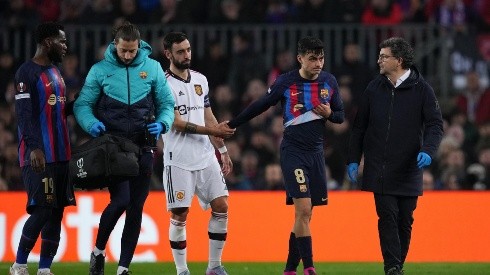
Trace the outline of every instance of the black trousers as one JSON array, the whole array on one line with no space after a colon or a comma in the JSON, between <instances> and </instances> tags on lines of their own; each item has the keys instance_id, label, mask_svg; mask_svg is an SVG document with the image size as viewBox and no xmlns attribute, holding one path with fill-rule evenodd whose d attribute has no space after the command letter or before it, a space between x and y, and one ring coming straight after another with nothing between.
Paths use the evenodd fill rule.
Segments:
<instances>
[{"instance_id":1,"label":"black trousers","mask_svg":"<svg viewBox=\"0 0 490 275\"><path fill-rule=\"evenodd\" d=\"M409 249L413 220L413 213L416 208L418 197L416 196L401 196L374 194L377 216L378 214L378 230L382 254L383 255L385 272L391 268L397 266L402 269Z\"/></svg>"}]
</instances>

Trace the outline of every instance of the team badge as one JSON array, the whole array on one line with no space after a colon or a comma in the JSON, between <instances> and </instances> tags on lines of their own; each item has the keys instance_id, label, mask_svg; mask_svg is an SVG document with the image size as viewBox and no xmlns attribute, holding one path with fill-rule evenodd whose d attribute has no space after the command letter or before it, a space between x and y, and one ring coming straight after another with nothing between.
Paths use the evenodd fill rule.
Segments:
<instances>
[{"instance_id":1,"label":"team badge","mask_svg":"<svg viewBox=\"0 0 490 275\"><path fill-rule=\"evenodd\" d=\"M17 84L16 88L19 93L23 93L23 92L27 91L27 86L22 82L21 82Z\"/></svg>"},{"instance_id":2,"label":"team badge","mask_svg":"<svg viewBox=\"0 0 490 275\"><path fill-rule=\"evenodd\" d=\"M299 186L300 192L304 192L302 193L307 192L307 186L305 185L301 185Z\"/></svg>"},{"instance_id":3,"label":"team badge","mask_svg":"<svg viewBox=\"0 0 490 275\"><path fill-rule=\"evenodd\" d=\"M203 94L202 87L201 85L196 84L194 85L196 94L200 96Z\"/></svg>"},{"instance_id":4,"label":"team badge","mask_svg":"<svg viewBox=\"0 0 490 275\"><path fill-rule=\"evenodd\" d=\"M182 201L185 197L185 191L176 191L176 192L175 196L178 201Z\"/></svg>"},{"instance_id":5,"label":"team badge","mask_svg":"<svg viewBox=\"0 0 490 275\"><path fill-rule=\"evenodd\" d=\"M328 89L321 89L320 94L321 97L325 99L326 98L329 96L329 92Z\"/></svg>"},{"instance_id":6,"label":"team badge","mask_svg":"<svg viewBox=\"0 0 490 275\"><path fill-rule=\"evenodd\" d=\"M144 71L143 71L139 73L139 75L142 79L146 79L148 75L148 73Z\"/></svg>"},{"instance_id":7,"label":"team badge","mask_svg":"<svg viewBox=\"0 0 490 275\"><path fill-rule=\"evenodd\" d=\"M46 203L48 204L52 204L54 201L54 196L51 194L46 194Z\"/></svg>"}]
</instances>

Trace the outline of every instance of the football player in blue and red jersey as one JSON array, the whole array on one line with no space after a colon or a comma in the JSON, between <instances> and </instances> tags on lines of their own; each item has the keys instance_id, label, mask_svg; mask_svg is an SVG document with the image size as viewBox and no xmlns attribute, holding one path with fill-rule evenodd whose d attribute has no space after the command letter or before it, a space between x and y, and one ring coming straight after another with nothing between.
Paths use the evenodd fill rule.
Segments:
<instances>
[{"instance_id":1,"label":"football player in blue and red jersey","mask_svg":"<svg viewBox=\"0 0 490 275\"><path fill-rule=\"evenodd\" d=\"M60 239L61 223L65 206L76 204L72 186L69 182L68 162L71 156L70 142L67 121L66 87L56 63L61 62L67 51L66 38L63 26L57 23L47 22L39 25L36 30L35 36L37 47L34 57L21 65L15 76L15 84L17 89L15 97L15 108L18 125L19 147L19 160L22 171L22 177L28 197L26 209L30 215L24 225L16 256L16 260L10 269L10 275L27 274L27 259L40 234L41 236L41 248L38 274L51 274L50 269L53 259L57 252Z\"/></svg>"},{"instance_id":2,"label":"football player in blue and red jersey","mask_svg":"<svg viewBox=\"0 0 490 275\"><path fill-rule=\"evenodd\" d=\"M337 82L333 75L322 70L324 63L324 45L320 39L312 37L305 37L298 41L298 52L297 59L301 66L299 70L294 70L279 76L269 89L264 97L254 102L235 118L228 122L229 128L235 128L263 112L280 101L282 106L285 131L280 149L281 166L286 188L287 204L294 204L295 210L295 219L289 242L289 252L284 275L290 275L296 274L296 269L302 259L305 275L316 274L312 257L312 241L310 227L313 206L320 205L326 205L328 201L325 168L325 160L323 151L324 137L326 130L326 122L340 123L344 122L344 110Z\"/></svg>"}]
</instances>

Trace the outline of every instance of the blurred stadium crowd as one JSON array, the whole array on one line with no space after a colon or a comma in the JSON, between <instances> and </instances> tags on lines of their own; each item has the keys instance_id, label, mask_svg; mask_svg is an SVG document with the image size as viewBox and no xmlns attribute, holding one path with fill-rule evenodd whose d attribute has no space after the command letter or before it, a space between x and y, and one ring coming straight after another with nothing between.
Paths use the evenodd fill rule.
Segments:
<instances>
[{"instance_id":1,"label":"blurred stadium crowd","mask_svg":"<svg viewBox=\"0 0 490 275\"><path fill-rule=\"evenodd\" d=\"M464 40L462 44L479 44L478 61L463 67L459 78L455 77L449 94L439 98L445 121L445 134L438 152L429 168L424 171L424 188L428 190L490 190L490 96L489 79L490 57L490 1L486 0L113 0L0 0L0 26L7 26L9 30L32 29L41 21L59 21L65 24L103 24L111 27L127 20L136 24L232 24L341 23L394 25L409 23L433 23L448 31L472 29L475 33L471 41ZM274 59L266 62L253 48L246 33L233 37L233 52L227 55L218 43L209 43L207 53L201 58L193 57L193 68L208 77L212 106L219 121L228 120L238 113L248 104L264 94L268 87L278 75L297 67L295 53L287 50L278 52ZM234 137L225 142L235 166L234 172L226 178L230 190L277 190L283 188L282 177L278 160L283 128L280 106L275 106L239 129ZM329 190L354 190L360 188L349 183L345 174L345 161L351 124L356 112L357 102L367 84L378 71L363 61L362 50L357 43L346 43L342 54L344 59L331 70L338 80L346 111L346 120L342 125L328 123L325 151ZM14 75L17 68L24 61L17 58L8 49L0 53L0 190L23 190L17 156L17 129L14 112ZM79 56L72 53L65 57L61 69L72 100L83 84L87 72L79 69ZM162 189L162 145L160 140L152 186L155 190ZM71 117L72 146L76 146L88 138ZM164 70L169 66L159 49L154 49L154 58L160 61ZM92 63L101 57L95 55Z\"/></svg>"}]
</instances>

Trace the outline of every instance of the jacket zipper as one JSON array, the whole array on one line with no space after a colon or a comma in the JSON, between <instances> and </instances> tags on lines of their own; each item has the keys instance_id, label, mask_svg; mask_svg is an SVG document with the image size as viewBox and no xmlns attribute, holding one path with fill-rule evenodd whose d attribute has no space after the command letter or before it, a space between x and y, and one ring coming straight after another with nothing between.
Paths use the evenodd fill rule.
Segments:
<instances>
[{"instance_id":1,"label":"jacket zipper","mask_svg":"<svg viewBox=\"0 0 490 275\"><path fill-rule=\"evenodd\" d=\"M384 178L383 180L386 164L386 157L387 145L389 137L391 125L392 114L394 102L394 87L391 91L391 98L389 111L388 116L388 124L385 141L384 149L383 153L383 157L382 172L380 180L382 185L382 193L384 193Z\"/></svg>"},{"instance_id":2,"label":"jacket zipper","mask_svg":"<svg viewBox=\"0 0 490 275\"><path fill-rule=\"evenodd\" d=\"M130 66L126 65L127 77L127 85L128 99L127 112L128 118L127 133L129 136L130 132L131 119L130 114L130 107L131 103L130 98L130 89L129 72L129 67Z\"/></svg>"}]
</instances>

